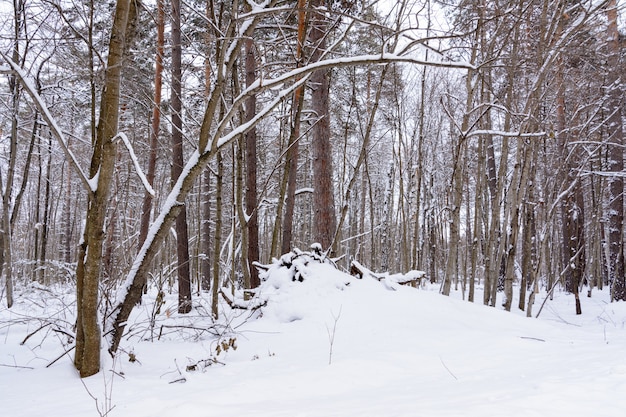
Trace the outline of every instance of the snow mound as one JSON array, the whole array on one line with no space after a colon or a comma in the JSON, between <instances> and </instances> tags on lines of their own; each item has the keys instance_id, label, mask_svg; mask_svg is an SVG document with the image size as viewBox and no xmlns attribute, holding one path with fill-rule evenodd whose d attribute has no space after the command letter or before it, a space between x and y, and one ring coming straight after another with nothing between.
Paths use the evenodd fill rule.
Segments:
<instances>
[{"instance_id":1,"label":"snow mound","mask_svg":"<svg viewBox=\"0 0 626 417\"><path fill-rule=\"evenodd\" d=\"M263 271L260 275L262 283L256 292L256 297L266 305L262 311L263 316L271 316L280 322L293 322L315 314L320 311L326 311L338 298L342 297L341 293L354 282L355 278L338 270L332 261L316 251L307 252L294 249L294 251L284 255L269 265L260 267Z\"/></svg>"}]
</instances>

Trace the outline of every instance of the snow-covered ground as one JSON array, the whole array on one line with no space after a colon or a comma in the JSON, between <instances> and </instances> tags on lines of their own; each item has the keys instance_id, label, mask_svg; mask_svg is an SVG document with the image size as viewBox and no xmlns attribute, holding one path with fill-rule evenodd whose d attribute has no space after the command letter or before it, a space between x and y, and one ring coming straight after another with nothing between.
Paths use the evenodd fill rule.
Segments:
<instances>
[{"instance_id":1,"label":"snow-covered ground","mask_svg":"<svg viewBox=\"0 0 626 417\"><path fill-rule=\"evenodd\" d=\"M49 365L72 345L64 331L70 330L74 307L65 300L71 299L71 288L59 295L34 286L22 292L12 310L0 309L0 416L67 417L97 415L111 409L109 416L283 416L287 417L310 416L624 416L626 411L626 303L608 303L608 290L581 297L583 316L575 316L573 296L558 291L537 319L524 318L524 312L508 312L462 301L458 292L451 297L440 296L435 286L418 289L394 285L395 291L373 279L358 280L324 265L311 263L303 270L303 281L293 281L283 268L270 274L258 297L268 303L254 313L222 307L222 320L208 332L211 320L207 318L208 295L196 297L194 313L183 317L176 314L176 296L170 294L151 328L152 302L137 308L128 323L132 335L122 341L122 352L115 361L103 352L104 372L81 381L72 365L72 353ZM544 299L543 293L534 308L535 313Z\"/></svg>"}]
</instances>

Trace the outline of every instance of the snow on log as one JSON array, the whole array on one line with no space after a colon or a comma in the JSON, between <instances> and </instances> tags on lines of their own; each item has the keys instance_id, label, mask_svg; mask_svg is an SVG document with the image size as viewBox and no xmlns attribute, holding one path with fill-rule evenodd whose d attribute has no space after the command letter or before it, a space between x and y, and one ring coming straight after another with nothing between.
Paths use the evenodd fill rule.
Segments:
<instances>
[{"instance_id":1,"label":"snow on log","mask_svg":"<svg viewBox=\"0 0 626 417\"><path fill-rule=\"evenodd\" d=\"M386 287L391 290L396 290L397 285L408 285L415 288L422 287L425 283L426 274L424 271L416 270L411 270L404 274L400 273L393 274L385 273L376 273L365 267L354 259L351 263L350 274L360 279L366 277L375 279L380 282Z\"/></svg>"}]
</instances>

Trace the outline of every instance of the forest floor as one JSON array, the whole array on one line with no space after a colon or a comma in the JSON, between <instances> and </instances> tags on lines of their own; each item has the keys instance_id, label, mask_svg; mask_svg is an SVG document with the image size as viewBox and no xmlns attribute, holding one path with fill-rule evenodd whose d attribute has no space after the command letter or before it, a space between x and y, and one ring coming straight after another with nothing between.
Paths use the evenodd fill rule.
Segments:
<instances>
[{"instance_id":1,"label":"forest floor","mask_svg":"<svg viewBox=\"0 0 626 417\"><path fill-rule=\"evenodd\" d=\"M623 416L626 409L626 303L609 303L608 289L581 296L583 315L575 316L573 296L557 290L538 318L526 318L522 311L509 312L463 301L460 290L447 297L438 294L438 285L418 289L389 285L370 279L358 280L324 265L310 264L303 273L303 282L293 281L283 272L276 272L262 285L260 297L268 303L253 313L221 306L222 319L214 323L208 316L208 294L195 297L193 313L183 316L176 314L176 294L168 295L158 315L154 309L154 295L134 312L128 325L129 335L122 340L122 352L113 361L103 348L103 372L81 381L72 365L73 352L63 355L72 345L73 289L69 287L45 288L34 285L17 293L13 309L0 308L0 414L19 417L128 416L286 416L509 416ZM546 294L542 292L533 308L536 313Z\"/></svg>"}]
</instances>

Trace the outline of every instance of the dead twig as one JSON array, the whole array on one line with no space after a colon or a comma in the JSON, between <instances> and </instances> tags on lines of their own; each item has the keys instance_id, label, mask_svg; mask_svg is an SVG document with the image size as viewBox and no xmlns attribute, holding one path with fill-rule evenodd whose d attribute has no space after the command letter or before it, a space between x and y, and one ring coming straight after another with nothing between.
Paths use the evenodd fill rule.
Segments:
<instances>
[{"instance_id":1,"label":"dead twig","mask_svg":"<svg viewBox=\"0 0 626 417\"><path fill-rule=\"evenodd\" d=\"M14 365L0 364L1 367L5 367L21 369L30 369L30 370L34 369L33 367L25 366Z\"/></svg>"},{"instance_id":2,"label":"dead twig","mask_svg":"<svg viewBox=\"0 0 626 417\"><path fill-rule=\"evenodd\" d=\"M59 360L64 356L70 352L74 349L75 349L75 345L68 349L62 354L55 359L47 365L46 366L47 369Z\"/></svg>"},{"instance_id":3,"label":"dead twig","mask_svg":"<svg viewBox=\"0 0 626 417\"><path fill-rule=\"evenodd\" d=\"M20 345L24 345L28 340L31 337L37 333L41 330L51 325L53 323L48 322L48 323L42 325L37 329L30 333L24 338L20 344Z\"/></svg>"},{"instance_id":4,"label":"dead twig","mask_svg":"<svg viewBox=\"0 0 626 417\"><path fill-rule=\"evenodd\" d=\"M223 298L232 310L233 309L255 311L260 308L267 306L267 300L266 300L259 304L253 305L243 305L237 303L233 300L224 292L222 288L220 288L219 291Z\"/></svg>"}]
</instances>

